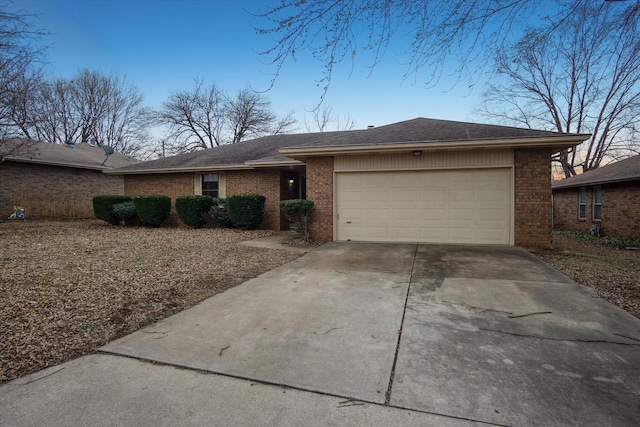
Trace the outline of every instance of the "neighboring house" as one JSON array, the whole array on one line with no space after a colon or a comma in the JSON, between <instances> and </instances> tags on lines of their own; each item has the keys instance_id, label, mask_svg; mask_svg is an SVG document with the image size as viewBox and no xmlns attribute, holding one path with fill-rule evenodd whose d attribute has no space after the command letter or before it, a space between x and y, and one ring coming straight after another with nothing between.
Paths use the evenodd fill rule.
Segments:
<instances>
[{"instance_id":1,"label":"neighboring house","mask_svg":"<svg viewBox=\"0 0 640 427\"><path fill-rule=\"evenodd\" d=\"M0 158L0 218L7 219L13 212L13 205L25 207L25 215L27 219L40 218L93 218L92 197L101 194L124 194L123 177L115 175L105 175L103 171L136 163L122 154L115 153L107 157L104 150L86 143L71 145L65 145L21 140L3 142L2 147L8 154ZM20 145L19 149L11 149L11 145Z\"/></svg>"},{"instance_id":2,"label":"neighboring house","mask_svg":"<svg viewBox=\"0 0 640 427\"><path fill-rule=\"evenodd\" d=\"M554 228L564 230L588 232L595 225L604 235L640 239L640 154L627 159L612 163L560 181L553 182Z\"/></svg>"},{"instance_id":3,"label":"neighboring house","mask_svg":"<svg viewBox=\"0 0 640 427\"><path fill-rule=\"evenodd\" d=\"M320 241L429 242L440 243L505 244L541 249L550 247L551 223L551 178L550 161L552 153L578 144L587 139L588 135L566 134L498 126L419 118L384 126L361 130L269 136L239 143L147 162L107 172L125 176L125 195L166 194L174 198L187 194L207 194L221 197L244 192L253 192L267 196L263 227L278 230L288 226L277 208L280 200L305 197L316 202L311 224L311 238Z\"/></svg>"}]
</instances>

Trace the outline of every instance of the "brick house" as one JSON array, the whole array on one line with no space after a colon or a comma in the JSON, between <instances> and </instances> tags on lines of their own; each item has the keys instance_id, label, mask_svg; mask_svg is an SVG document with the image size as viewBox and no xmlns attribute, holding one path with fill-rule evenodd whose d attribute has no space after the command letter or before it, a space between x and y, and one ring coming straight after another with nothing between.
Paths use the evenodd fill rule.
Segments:
<instances>
[{"instance_id":1,"label":"brick house","mask_svg":"<svg viewBox=\"0 0 640 427\"><path fill-rule=\"evenodd\" d=\"M92 197L99 194L124 194L124 179L117 175L105 175L103 171L136 163L122 154L115 153L106 158L105 151L98 147L92 146L86 143L71 145L52 144L27 140L3 141L2 148L7 154L0 157L0 218L7 218L14 212L13 205L24 206L26 218L34 219L49 218L93 218Z\"/></svg>"},{"instance_id":2,"label":"brick house","mask_svg":"<svg viewBox=\"0 0 640 427\"><path fill-rule=\"evenodd\" d=\"M269 136L239 143L147 162L106 172L125 176L125 195L166 194L173 198L187 194L206 194L222 197L248 191L266 195L264 228L281 229L288 225L280 216L278 201L305 197L316 203L311 226L311 237L320 241L430 242L516 245L536 249L550 247L551 219L551 203L550 160L552 153L582 143L588 136L498 126L418 118L389 125L362 130Z\"/></svg>"},{"instance_id":3,"label":"brick house","mask_svg":"<svg viewBox=\"0 0 640 427\"><path fill-rule=\"evenodd\" d=\"M554 229L588 232L595 224L604 235L640 239L640 154L627 159L612 163L570 178L553 182L552 186L553 196L553 209Z\"/></svg>"}]
</instances>

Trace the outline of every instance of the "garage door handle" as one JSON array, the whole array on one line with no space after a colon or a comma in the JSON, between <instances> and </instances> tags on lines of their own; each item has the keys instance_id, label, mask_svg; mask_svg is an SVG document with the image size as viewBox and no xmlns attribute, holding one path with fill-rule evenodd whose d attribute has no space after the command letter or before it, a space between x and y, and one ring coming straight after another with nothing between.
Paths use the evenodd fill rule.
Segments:
<instances>
[{"instance_id":1,"label":"garage door handle","mask_svg":"<svg viewBox=\"0 0 640 427\"><path fill-rule=\"evenodd\" d=\"M351 224L351 221L346 221L346 224Z\"/></svg>"}]
</instances>

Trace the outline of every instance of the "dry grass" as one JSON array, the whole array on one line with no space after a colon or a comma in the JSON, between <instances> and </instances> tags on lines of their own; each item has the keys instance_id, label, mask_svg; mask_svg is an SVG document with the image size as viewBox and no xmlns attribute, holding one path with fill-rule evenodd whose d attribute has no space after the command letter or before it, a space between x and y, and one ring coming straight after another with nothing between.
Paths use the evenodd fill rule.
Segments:
<instances>
[{"instance_id":1,"label":"dry grass","mask_svg":"<svg viewBox=\"0 0 640 427\"><path fill-rule=\"evenodd\" d=\"M578 283L593 288L600 297L624 309L640 319L640 250L623 250L604 246L595 241L566 235L554 234L553 241L554 251L538 254L541 259L564 273Z\"/></svg>"},{"instance_id":2,"label":"dry grass","mask_svg":"<svg viewBox=\"0 0 640 427\"><path fill-rule=\"evenodd\" d=\"M110 341L193 305L202 300L300 256L295 252L239 246L234 243L272 234L268 231L244 231L217 229L140 228L114 227L98 221L17 221L0 223L0 382L4 382L51 365L91 352Z\"/></svg>"}]
</instances>

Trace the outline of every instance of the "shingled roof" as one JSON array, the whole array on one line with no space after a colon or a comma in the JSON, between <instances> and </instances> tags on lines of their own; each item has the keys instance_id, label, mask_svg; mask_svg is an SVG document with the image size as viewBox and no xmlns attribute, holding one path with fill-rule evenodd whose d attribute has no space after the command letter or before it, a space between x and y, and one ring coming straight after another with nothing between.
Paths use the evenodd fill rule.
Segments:
<instances>
[{"instance_id":1,"label":"shingled roof","mask_svg":"<svg viewBox=\"0 0 640 427\"><path fill-rule=\"evenodd\" d=\"M102 148L83 143L72 145L48 143L22 139L3 141L3 148L8 154L4 156L4 160L28 163L33 163L78 168L83 169L106 170L136 164L136 160L119 153L113 153L106 158L105 152Z\"/></svg>"},{"instance_id":2,"label":"shingled roof","mask_svg":"<svg viewBox=\"0 0 640 427\"><path fill-rule=\"evenodd\" d=\"M632 157L591 170L575 176L558 181L552 182L552 188L557 189L584 186L589 185L597 185L607 183L619 182L635 180L640 180L640 154Z\"/></svg>"},{"instance_id":3,"label":"shingled roof","mask_svg":"<svg viewBox=\"0 0 640 427\"><path fill-rule=\"evenodd\" d=\"M427 149L435 146L445 148L453 144L458 144L485 148L493 146L497 148L522 145L532 146L536 144L566 147L576 145L590 136L500 126L420 118L369 129L318 133L290 134L269 136L195 152L141 163L120 169L111 173L157 173L233 169L284 165L303 164L300 160L310 153L349 150L355 151L400 149L398 150Z\"/></svg>"}]
</instances>

